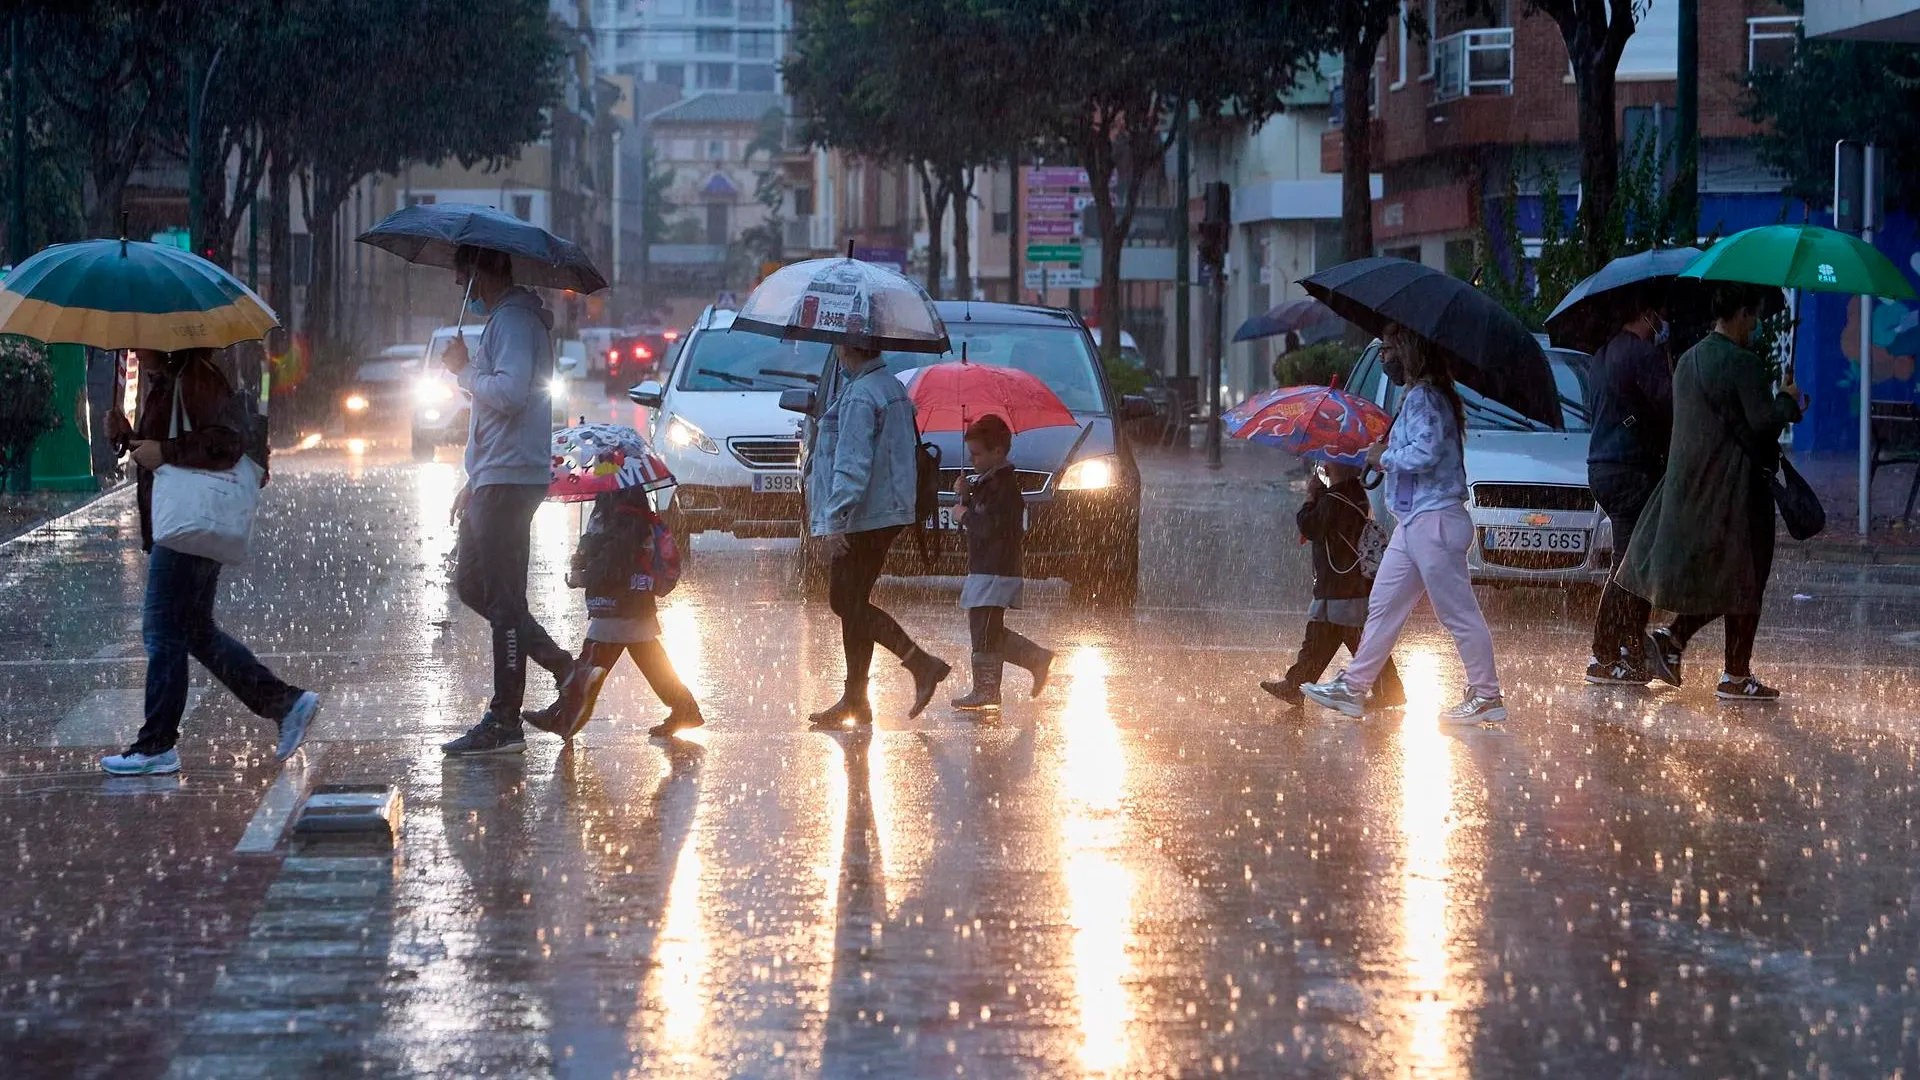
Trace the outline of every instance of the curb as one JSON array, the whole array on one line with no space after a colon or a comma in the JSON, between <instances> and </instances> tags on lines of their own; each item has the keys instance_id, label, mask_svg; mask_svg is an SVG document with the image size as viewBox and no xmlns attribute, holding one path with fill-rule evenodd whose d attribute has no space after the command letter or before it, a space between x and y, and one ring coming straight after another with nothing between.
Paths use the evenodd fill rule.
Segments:
<instances>
[{"instance_id":1,"label":"curb","mask_svg":"<svg viewBox=\"0 0 1920 1080\"><path fill-rule=\"evenodd\" d=\"M58 514L31 523L8 535L0 535L0 549L7 546L46 526L60 522L82 513L100 501L122 490L133 486L134 481L129 477L93 493L81 502Z\"/></svg>"}]
</instances>

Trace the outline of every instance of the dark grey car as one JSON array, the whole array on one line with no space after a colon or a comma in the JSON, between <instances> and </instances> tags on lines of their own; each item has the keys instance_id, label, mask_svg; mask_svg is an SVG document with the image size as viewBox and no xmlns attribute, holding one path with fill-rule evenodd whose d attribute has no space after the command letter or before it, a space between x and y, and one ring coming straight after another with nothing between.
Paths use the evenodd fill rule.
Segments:
<instances>
[{"instance_id":1,"label":"dark grey car","mask_svg":"<svg viewBox=\"0 0 1920 1080\"><path fill-rule=\"evenodd\" d=\"M1073 415L1077 425L1024 431L1015 435L1011 457L1028 507L1024 570L1029 578L1065 578L1077 599L1131 605L1138 591L1140 488L1139 469L1118 426L1153 413L1145 398L1115 395L1084 326L1070 311L994 303L945 301L936 304L955 350L943 356L885 353L887 368L897 376L915 367L957 361L964 342L969 362L1013 367L1031 373L1047 384ZM940 513L896 544L887 569L893 574L965 574L965 542L952 520L954 482L966 466L963 441L959 432L928 432L923 437L940 448L943 460ZM781 406L805 414L803 458L812 445L818 418L838 390L844 374L837 363L827 363L818 390L795 390L783 395ZM803 582L816 589L824 579L824 563L811 537L803 539L800 554Z\"/></svg>"}]
</instances>

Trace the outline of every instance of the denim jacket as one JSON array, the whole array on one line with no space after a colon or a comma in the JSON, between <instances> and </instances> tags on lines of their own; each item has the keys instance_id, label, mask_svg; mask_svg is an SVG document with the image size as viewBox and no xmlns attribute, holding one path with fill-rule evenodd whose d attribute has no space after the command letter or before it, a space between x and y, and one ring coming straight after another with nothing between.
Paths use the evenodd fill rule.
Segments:
<instances>
[{"instance_id":1,"label":"denim jacket","mask_svg":"<svg viewBox=\"0 0 1920 1080\"><path fill-rule=\"evenodd\" d=\"M807 463L807 494L810 532L815 536L860 532L913 524L916 497L915 410L901 382L885 369L883 361L875 359L851 374L819 422L815 442Z\"/></svg>"},{"instance_id":2,"label":"denim jacket","mask_svg":"<svg viewBox=\"0 0 1920 1080\"><path fill-rule=\"evenodd\" d=\"M1392 427L1380 466L1387 472L1387 505L1396 518L1403 521L1423 512L1463 506L1467 497L1467 485L1461 434L1454 411L1440 392L1429 386L1415 385L1408 390Z\"/></svg>"}]
</instances>

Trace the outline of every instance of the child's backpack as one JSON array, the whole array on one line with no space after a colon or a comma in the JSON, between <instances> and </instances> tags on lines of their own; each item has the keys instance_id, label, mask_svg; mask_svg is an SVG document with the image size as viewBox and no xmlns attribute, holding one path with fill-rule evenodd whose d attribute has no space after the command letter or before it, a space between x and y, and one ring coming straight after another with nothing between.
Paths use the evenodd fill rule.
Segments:
<instances>
[{"instance_id":1,"label":"child's backpack","mask_svg":"<svg viewBox=\"0 0 1920 1080\"><path fill-rule=\"evenodd\" d=\"M649 592L657 597L666 596L673 590L681 576L682 562L676 539L662 518L650 508L636 508L622 512L644 514L647 530L648 542L634 552L634 570L629 587L636 591Z\"/></svg>"}]
</instances>

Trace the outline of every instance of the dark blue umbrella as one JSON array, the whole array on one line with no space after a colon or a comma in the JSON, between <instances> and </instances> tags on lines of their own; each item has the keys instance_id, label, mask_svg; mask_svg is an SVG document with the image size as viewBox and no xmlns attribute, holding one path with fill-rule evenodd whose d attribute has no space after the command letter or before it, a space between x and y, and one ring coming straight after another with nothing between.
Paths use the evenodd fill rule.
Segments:
<instances>
[{"instance_id":1,"label":"dark blue umbrella","mask_svg":"<svg viewBox=\"0 0 1920 1080\"><path fill-rule=\"evenodd\" d=\"M463 244L501 252L511 256L515 284L558 289L590 294L606 287L608 283L579 246L535 225L491 207L460 203L417 204L394 212L358 237L358 241L396 254L411 263L453 269L455 251Z\"/></svg>"},{"instance_id":2,"label":"dark blue umbrella","mask_svg":"<svg viewBox=\"0 0 1920 1080\"><path fill-rule=\"evenodd\" d=\"M1676 276L1702 254L1699 249L1692 247L1655 249L1615 259L1573 287L1544 322L1554 344L1590 352L1595 351L1617 332L1624 313L1620 306L1635 299L1634 291L1652 285L1670 286Z\"/></svg>"},{"instance_id":3,"label":"dark blue umbrella","mask_svg":"<svg viewBox=\"0 0 1920 1080\"><path fill-rule=\"evenodd\" d=\"M1287 301L1248 319L1234 333L1232 340L1238 342L1297 332L1305 339L1310 336L1309 331L1322 330L1324 334L1316 339L1320 339L1342 332L1343 320L1330 308L1316 299L1306 297Z\"/></svg>"}]
</instances>

